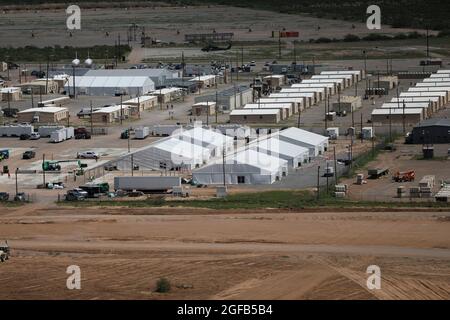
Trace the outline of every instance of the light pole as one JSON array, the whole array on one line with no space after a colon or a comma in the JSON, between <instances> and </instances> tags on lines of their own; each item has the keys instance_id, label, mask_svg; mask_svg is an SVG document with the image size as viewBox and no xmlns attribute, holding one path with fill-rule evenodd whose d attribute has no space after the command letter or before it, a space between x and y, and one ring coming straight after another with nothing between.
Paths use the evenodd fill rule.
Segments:
<instances>
[{"instance_id":1,"label":"light pole","mask_svg":"<svg viewBox=\"0 0 450 320\"><path fill-rule=\"evenodd\" d=\"M73 76L72 81L73 79L73 98L76 99L76 86L75 81L76 83L75 72L75 68L79 66L80 62L81 61L77 58L75 58L72 62L72 66Z\"/></svg>"}]
</instances>

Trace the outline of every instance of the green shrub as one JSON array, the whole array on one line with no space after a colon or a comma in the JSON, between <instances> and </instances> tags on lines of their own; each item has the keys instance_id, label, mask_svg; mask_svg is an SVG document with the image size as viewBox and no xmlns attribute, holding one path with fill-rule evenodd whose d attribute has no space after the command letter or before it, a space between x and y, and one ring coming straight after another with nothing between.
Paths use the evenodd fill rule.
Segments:
<instances>
[{"instance_id":1,"label":"green shrub","mask_svg":"<svg viewBox=\"0 0 450 320\"><path fill-rule=\"evenodd\" d=\"M160 278L157 282L156 287L156 292L161 293L166 293L170 291L171 287L170 281L168 279L164 278Z\"/></svg>"}]
</instances>

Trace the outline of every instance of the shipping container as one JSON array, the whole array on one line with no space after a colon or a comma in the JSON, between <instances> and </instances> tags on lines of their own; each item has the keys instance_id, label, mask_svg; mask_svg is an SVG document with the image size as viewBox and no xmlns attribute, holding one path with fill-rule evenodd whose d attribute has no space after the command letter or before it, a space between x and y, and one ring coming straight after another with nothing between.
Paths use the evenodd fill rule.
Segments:
<instances>
[{"instance_id":1,"label":"shipping container","mask_svg":"<svg viewBox=\"0 0 450 320\"><path fill-rule=\"evenodd\" d=\"M144 139L148 136L149 136L150 131L148 127L140 127L135 129L135 138L138 139Z\"/></svg>"}]
</instances>

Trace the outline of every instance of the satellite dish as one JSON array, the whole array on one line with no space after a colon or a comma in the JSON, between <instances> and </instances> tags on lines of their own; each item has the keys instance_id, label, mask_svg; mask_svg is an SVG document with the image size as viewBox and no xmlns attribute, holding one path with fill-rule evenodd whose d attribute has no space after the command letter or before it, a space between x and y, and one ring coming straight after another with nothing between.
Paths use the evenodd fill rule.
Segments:
<instances>
[{"instance_id":1,"label":"satellite dish","mask_svg":"<svg viewBox=\"0 0 450 320\"><path fill-rule=\"evenodd\" d=\"M75 67L79 66L80 62L81 61L77 58L72 61L72 66Z\"/></svg>"},{"instance_id":2,"label":"satellite dish","mask_svg":"<svg viewBox=\"0 0 450 320\"><path fill-rule=\"evenodd\" d=\"M87 58L84 63L87 68L88 66L88 68L92 66L93 62L93 60L89 58Z\"/></svg>"}]
</instances>

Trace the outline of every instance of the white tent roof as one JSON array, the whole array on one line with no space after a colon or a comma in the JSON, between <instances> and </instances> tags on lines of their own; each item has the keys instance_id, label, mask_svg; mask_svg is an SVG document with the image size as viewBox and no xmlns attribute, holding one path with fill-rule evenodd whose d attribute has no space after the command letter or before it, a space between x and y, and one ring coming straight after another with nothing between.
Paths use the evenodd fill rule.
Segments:
<instances>
[{"instance_id":1,"label":"white tent roof","mask_svg":"<svg viewBox=\"0 0 450 320\"><path fill-rule=\"evenodd\" d=\"M289 138L293 140L301 141L308 144L313 145L319 145L323 143L328 141L328 138L324 136L308 131L299 128L291 127L290 128L283 130L282 130L277 133L279 136L283 136Z\"/></svg>"},{"instance_id":2,"label":"white tent roof","mask_svg":"<svg viewBox=\"0 0 450 320\"><path fill-rule=\"evenodd\" d=\"M440 72L442 73L432 74L431 73L430 78L448 78L450 77L450 73L444 73Z\"/></svg>"},{"instance_id":3,"label":"white tent roof","mask_svg":"<svg viewBox=\"0 0 450 320\"><path fill-rule=\"evenodd\" d=\"M122 107L122 110L126 110L127 109L131 106L122 104L122 106L118 105L114 105L106 107L101 108L95 111L92 112L95 113L110 113L118 111L120 111Z\"/></svg>"},{"instance_id":4,"label":"white tent roof","mask_svg":"<svg viewBox=\"0 0 450 320\"><path fill-rule=\"evenodd\" d=\"M449 82L450 80L448 77L444 77L443 74L438 74L442 76L443 77L439 77L427 78L423 79L423 82Z\"/></svg>"},{"instance_id":5,"label":"white tent roof","mask_svg":"<svg viewBox=\"0 0 450 320\"><path fill-rule=\"evenodd\" d=\"M424 82L416 83L416 87L450 87L450 80L449 78L447 82Z\"/></svg>"},{"instance_id":6,"label":"white tent roof","mask_svg":"<svg viewBox=\"0 0 450 320\"><path fill-rule=\"evenodd\" d=\"M75 86L85 88L97 88L102 87L117 88L138 87L142 87L145 85L153 84L153 82L150 78L141 76L132 77L128 76L119 77L113 76L76 76L75 79ZM68 83L67 81L66 86L73 87L73 77L70 77Z\"/></svg>"},{"instance_id":7,"label":"white tent roof","mask_svg":"<svg viewBox=\"0 0 450 320\"><path fill-rule=\"evenodd\" d=\"M396 98L396 97L391 99L391 102L396 103L398 102L396 101L400 101L401 104L403 101L408 102L430 102L428 101L435 102L439 102L439 98L438 96L434 96L432 97L404 97Z\"/></svg>"},{"instance_id":8,"label":"white tent roof","mask_svg":"<svg viewBox=\"0 0 450 320\"><path fill-rule=\"evenodd\" d=\"M224 135L222 133L200 127L194 127L194 128L183 132L179 137L180 139L184 139L184 137L212 145L218 147L228 146L234 143L234 139L232 137Z\"/></svg>"},{"instance_id":9,"label":"white tent roof","mask_svg":"<svg viewBox=\"0 0 450 320\"><path fill-rule=\"evenodd\" d=\"M338 71L323 71L322 70L321 75L336 75L334 74L342 75L342 74L346 75L350 75L354 74L359 75L361 74L361 71L359 70L340 70Z\"/></svg>"},{"instance_id":10,"label":"white tent roof","mask_svg":"<svg viewBox=\"0 0 450 320\"><path fill-rule=\"evenodd\" d=\"M216 76L214 75L204 75L200 76L197 76L189 80L190 81L205 81L216 78Z\"/></svg>"},{"instance_id":11,"label":"white tent roof","mask_svg":"<svg viewBox=\"0 0 450 320\"><path fill-rule=\"evenodd\" d=\"M175 156L186 159L197 160L208 158L209 150L201 146L197 145L175 138L171 138L160 142L151 147L166 151L170 153Z\"/></svg>"},{"instance_id":12,"label":"white tent roof","mask_svg":"<svg viewBox=\"0 0 450 320\"><path fill-rule=\"evenodd\" d=\"M226 163L235 163L246 164L257 167L263 170L271 172L278 172L281 167L287 167L287 161L283 159L265 154L251 149L246 149L236 153L231 156L226 158Z\"/></svg>"},{"instance_id":13,"label":"white tent roof","mask_svg":"<svg viewBox=\"0 0 450 320\"><path fill-rule=\"evenodd\" d=\"M307 148L293 144L274 138L267 139L259 140L249 145L250 148L259 148L259 151L262 152L261 150L269 151L276 154L285 155L293 158L295 157L308 155L309 151Z\"/></svg>"}]
</instances>

